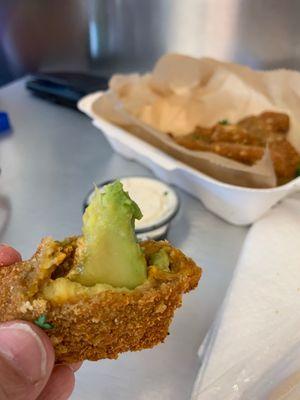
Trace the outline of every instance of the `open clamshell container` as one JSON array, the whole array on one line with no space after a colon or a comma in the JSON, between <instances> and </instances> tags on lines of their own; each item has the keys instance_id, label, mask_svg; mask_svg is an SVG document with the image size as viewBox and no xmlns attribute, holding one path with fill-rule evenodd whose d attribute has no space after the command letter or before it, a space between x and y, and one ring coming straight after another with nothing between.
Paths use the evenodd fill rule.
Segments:
<instances>
[{"instance_id":1,"label":"open clamshell container","mask_svg":"<svg viewBox=\"0 0 300 400\"><path fill-rule=\"evenodd\" d=\"M207 209L211 211L228 222L238 225L247 225L252 223L258 219L278 202L293 192L300 190L300 176L284 185L272 188L260 189L235 186L217 180L179 161L133 135L124 129L106 120L99 115L93 113L93 103L97 101L103 94L101 91L87 96L80 100L78 108L92 118L95 126L100 129L115 151L127 158L139 162L149 168L156 176L164 181L175 185L201 200Z\"/></svg>"}]
</instances>

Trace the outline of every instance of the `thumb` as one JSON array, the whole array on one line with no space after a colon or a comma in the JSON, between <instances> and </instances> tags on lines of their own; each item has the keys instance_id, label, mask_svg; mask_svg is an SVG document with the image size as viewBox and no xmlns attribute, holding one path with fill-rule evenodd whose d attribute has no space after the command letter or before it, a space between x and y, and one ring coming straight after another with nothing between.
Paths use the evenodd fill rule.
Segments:
<instances>
[{"instance_id":1,"label":"thumb","mask_svg":"<svg viewBox=\"0 0 300 400\"><path fill-rule=\"evenodd\" d=\"M31 400L36 399L48 380L54 365L54 352L50 341L46 334L33 324L20 321L16 321L0 324L0 400Z\"/></svg>"}]
</instances>

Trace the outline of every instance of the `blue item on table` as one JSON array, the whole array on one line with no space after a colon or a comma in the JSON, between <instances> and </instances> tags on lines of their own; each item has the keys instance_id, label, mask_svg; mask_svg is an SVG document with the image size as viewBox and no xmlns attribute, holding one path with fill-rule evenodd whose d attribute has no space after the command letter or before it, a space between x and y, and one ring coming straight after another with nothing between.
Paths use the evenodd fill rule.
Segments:
<instances>
[{"instance_id":1,"label":"blue item on table","mask_svg":"<svg viewBox=\"0 0 300 400\"><path fill-rule=\"evenodd\" d=\"M8 114L5 112L0 112L0 134L9 130L11 130L11 127Z\"/></svg>"}]
</instances>

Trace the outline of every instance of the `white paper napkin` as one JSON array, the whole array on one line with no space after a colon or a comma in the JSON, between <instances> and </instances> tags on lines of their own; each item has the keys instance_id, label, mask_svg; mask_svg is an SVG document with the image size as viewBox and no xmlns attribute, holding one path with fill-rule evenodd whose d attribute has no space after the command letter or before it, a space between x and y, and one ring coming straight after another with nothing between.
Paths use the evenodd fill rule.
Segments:
<instances>
[{"instance_id":1,"label":"white paper napkin","mask_svg":"<svg viewBox=\"0 0 300 400\"><path fill-rule=\"evenodd\" d=\"M296 383L300 381L298 376L288 390L281 389L281 396L274 394L275 387L280 383L300 369L300 194L286 200L268 212L266 216L252 226L247 237L237 266L235 275L221 312L200 351L202 358L202 366L192 394L192 400L226 400L245 399L249 400L282 399L300 399L299 387Z\"/></svg>"}]
</instances>

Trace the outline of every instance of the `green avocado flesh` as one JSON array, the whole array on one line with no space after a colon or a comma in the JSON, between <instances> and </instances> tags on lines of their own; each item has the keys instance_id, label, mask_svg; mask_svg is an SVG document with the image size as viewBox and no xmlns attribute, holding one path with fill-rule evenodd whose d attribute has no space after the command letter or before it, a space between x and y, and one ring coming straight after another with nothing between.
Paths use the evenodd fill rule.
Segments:
<instances>
[{"instance_id":1,"label":"green avocado flesh","mask_svg":"<svg viewBox=\"0 0 300 400\"><path fill-rule=\"evenodd\" d=\"M134 221L142 217L141 211L137 205L124 190L120 181L116 181L104 187L104 193L96 188L91 201L84 214L82 233L83 231L84 250L80 257L78 265L69 275L68 279L79 283L85 286L92 286L96 284L102 283L110 285L114 287L123 287L132 289L145 282L147 278L147 269L146 260L142 251L136 240L134 228Z\"/></svg>"},{"instance_id":2,"label":"green avocado flesh","mask_svg":"<svg viewBox=\"0 0 300 400\"><path fill-rule=\"evenodd\" d=\"M161 249L159 251L151 255L150 260L151 265L153 265L166 272L170 272L169 265L169 257L166 251L167 250Z\"/></svg>"}]
</instances>

